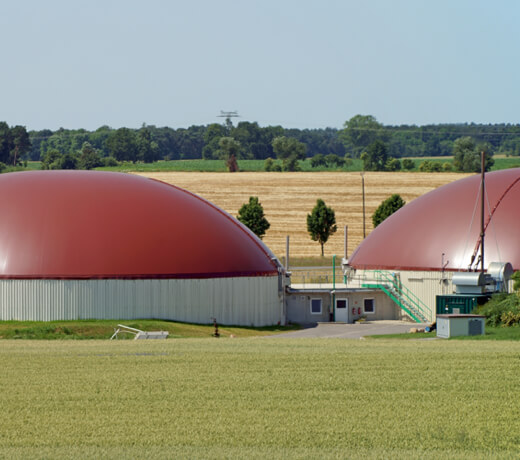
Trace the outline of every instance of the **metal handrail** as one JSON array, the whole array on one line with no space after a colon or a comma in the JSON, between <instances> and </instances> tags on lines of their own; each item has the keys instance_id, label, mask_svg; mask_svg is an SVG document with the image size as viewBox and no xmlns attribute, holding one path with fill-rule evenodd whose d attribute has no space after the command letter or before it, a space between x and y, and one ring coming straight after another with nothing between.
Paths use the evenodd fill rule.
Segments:
<instances>
[{"instance_id":1,"label":"metal handrail","mask_svg":"<svg viewBox=\"0 0 520 460\"><path fill-rule=\"evenodd\" d=\"M376 270L375 273L379 275L384 281L391 283L394 288L401 295L402 295L413 304L424 319L427 319L429 316L429 310L427 306L412 292L405 286L398 284L396 278L388 273L380 270Z\"/></svg>"}]
</instances>

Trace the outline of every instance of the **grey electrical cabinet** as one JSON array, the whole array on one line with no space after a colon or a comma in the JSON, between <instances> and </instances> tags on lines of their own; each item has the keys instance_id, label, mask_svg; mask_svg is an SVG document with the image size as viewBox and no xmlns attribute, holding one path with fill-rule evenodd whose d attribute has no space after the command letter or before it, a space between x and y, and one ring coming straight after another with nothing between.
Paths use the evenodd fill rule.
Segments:
<instances>
[{"instance_id":1,"label":"grey electrical cabinet","mask_svg":"<svg viewBox=\"0 0 520 460\"><path fill-rule=\"evenodd\" d=\"M445 314L443 315L437 315L436 325L437 331L437 337L448 338L457 336L482 335L485 333L485 316L468 314Z\"/></svg>"}]
</instances>

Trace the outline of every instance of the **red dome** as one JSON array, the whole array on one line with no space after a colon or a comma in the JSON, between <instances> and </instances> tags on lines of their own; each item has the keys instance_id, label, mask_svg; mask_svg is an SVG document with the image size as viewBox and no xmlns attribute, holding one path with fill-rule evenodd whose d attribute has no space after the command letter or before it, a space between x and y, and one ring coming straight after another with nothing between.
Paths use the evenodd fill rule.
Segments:
<instances>
[{"instance_id":1,"label":"red dome","mask_svg":"<svg viewBox=\"0 0 520 460\"><path fill-rule=\"evenodd\" d=\"M379 225L358 247L349 259L349 264L355 268L368 269L440 270L444 254L444 262L449 261L446 270L467 270L478 243L480 232L480 175L475 175L443 186L412 201ZM498 171L486 174L486 193L485 218L486 227L484 267L491 262L510 262L515 270L520 269L520 168Z\"/></svg>"},{"instance_id":2,"label":"red dome","mask_svg":"<svg viewBox=\"0 0 520 460\"><path fill-rule=\"evenodd\" d=\"M201 278L270 275L278 273L268 248L244 226L216 206L185 190L154 180L127 174L89 171L35 171L0 174L0 278L37 278L72 279L97 278Z\"/></svg>"}]
</instances>

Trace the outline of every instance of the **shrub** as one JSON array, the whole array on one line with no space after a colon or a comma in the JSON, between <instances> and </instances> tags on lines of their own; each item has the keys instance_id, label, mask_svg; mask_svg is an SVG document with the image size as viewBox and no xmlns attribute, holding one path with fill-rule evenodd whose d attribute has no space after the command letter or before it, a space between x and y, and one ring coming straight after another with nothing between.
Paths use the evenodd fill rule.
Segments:
<instances>
[{"instance_id":1,"label":"shrub","mask_svg":"<svg viewBox=\"0 0 520 460\"><path fill-rule=\"evenodd\" d=\"M113 156L109 156L102 159L103 163L103 166L109 167L118 166L119 164L119 163Z\"/></svg>"},{"instance_id":2,"label":"shrub","mask_svg":"<svg viewBox=\"0 0 520 460\"><path fill-rule=\"evenodd\" d=\"M503 293L493 295L489 301L483 305L476 308L475 313L486 316L486 324L490 326L506 325L510 325L514 323L514 319L518 316L520 316L520 297L515 294L507 294Z\"/></svg>"},{"instance_id":3,"label":"shrub","mask_svg":"<svg viewBox=\"0 0 520 460\"><path fill-rule=\"evenodd\" d=\"M439 172L442 170L442 166L440 163L429 160L424 160L419 166L419 171L424 172Z\"/></svg>"},{"instance_id":4,"label":"shrub","mask_svg":"<svg viewBox=\"0 0 520 460\"><path fill-rule=\"evenodd\" d=\"M324 166L326 165L325 158L323 154L318 153L311 158L311 164L312 168L316 168L320 166Z\"/></svg>"},{"instance_id":5,"label":"shrub","mask_svg":"<svg viewBox=\"0 0 520 460\"><path fill-rule=\"evenodd\" d=\"M386 163L385 168L388 171L400 171L401 169L401 162L396 158L389 158Z\"/></svg>"},{"instance_id":6,"label":"shrub","mask_svg":"<svg viewBox=\"0 0 520 460\"><path fill-rule=\"evenodd\" d=\"M415 168L415 162L412 160L408 158L406 158L402 160L402 165L403 169L407 170L411 170Z\"/></svg>"},{"instance_id":7,"label":"shrub","mask_svg":"<svg viewBox=\"0 0 520 460\"><path fill-rule=\"evenodd\" d=\"M372 216L372 220L374 228L376 227L391 215L405 205L405 202L399 194L393 194L388 198L381 203Z\"/></svg>"}]
</instances>

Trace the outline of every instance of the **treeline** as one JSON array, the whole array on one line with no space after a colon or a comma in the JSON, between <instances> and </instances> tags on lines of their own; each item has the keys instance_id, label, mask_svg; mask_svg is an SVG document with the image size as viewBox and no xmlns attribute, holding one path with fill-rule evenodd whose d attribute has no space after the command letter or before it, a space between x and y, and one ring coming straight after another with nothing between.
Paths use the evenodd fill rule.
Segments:
<instances>
[{"instance_id":1,"label":"treeline","mask_svg":"<svg viewBox=\"0 0 520 460\"><path fill-rule=\"evenodd\" d=\"M140 129L101 127L94 131L60 129L56 131L46 130L27 132L24 126L9 127L6 122L0 122L0 162L11 165L27 160L42 160L45 165L58 167L56 162L75 163L81 167L81 162L90 165L109 161L152 162L159 160L210 159L223 158L223 138L229 146L230 139L234 140L233 151L236 159L265 159L278 157L272 144L278 138L294 139L305 145L304 158L360 158L376 140L385 144L389 158L436 156L453 155L459 138L471 138L476 145L485 144L491 154L520 155L520 124L475 124L403 125L398 126L382 125L371 115L357 115L345 122L343 129L286 129L280 126L261 127L255 122L246 121L233 125L228 118L224 124L213 123L208 125L185 128L158 127L144 124Z\"/></svg>"},{"instance_id":2,"label":"treeline","mask_svg":"<svg viewBox=\"0 0 520 460\"><path fill-rule=\"evenodd\" d=\"M357 115L345 122L343 130L338 133L349 155L354 158L360 157L367 150L368 146L378 140L385 143L388 149L388 156L396 158L404 157L445 156L452 156L456 147L456 141L461 138L471 138L476 145L485 145L490 148L489 154L520 155L520 124L444 124L419 126L413 125L404 125L394 126L381 124L371 115Z\"/></svg>"},{"instance_id":3,"label":"treeline","mask_svg":"<svg viewBox=\"0 0 520 460\"><path fill-rule=\"evenodd\" d=\"M151 125L144 125L139 129L120 128L115 130L107 126L103 126L94 131L60 129L54 132L49 130L31 131L29 135L32 145L28 157L32 160L43 160L49 151L56 151L63 155L76 155L86 142L99 153L101 157L112 157L119 161L137 161L152 162L161 159L168 160L191 159L220 159L221 149L218 142L224 137L234 138L240 144L236 159L265 159L275 156L272 143L275 138L283 136L294 138L306 145L306 155L311 157L318 153L327 154L333 153L342 156L347 153L338 135L338 130L334 128L305 130L285 129L279 126L260 127L257 122L240 122L234 127L229 121L224 124L214 124L175 129L168 127L158 127Z\"/></svg>"}]
</instances>

